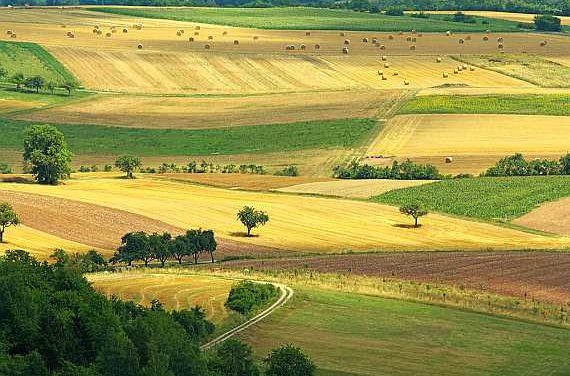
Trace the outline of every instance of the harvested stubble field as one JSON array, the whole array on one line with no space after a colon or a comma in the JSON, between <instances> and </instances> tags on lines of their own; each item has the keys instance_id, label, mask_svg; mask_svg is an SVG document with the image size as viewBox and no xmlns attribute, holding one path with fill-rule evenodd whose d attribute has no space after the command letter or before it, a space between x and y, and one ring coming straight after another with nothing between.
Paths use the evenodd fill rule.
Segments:
<instances>
[{"instance_id":1,"label":"harvested stubble field","mask_svg":"<svg viewBox=\"0 0 570 376\"><path fill-rule=\"evenodd\" d=\"M464 14L476 16L481 17L491 18L502 19L515 22L521 22L532 23L534 20L535 14L521 13L508 12L488 11L474 11L468 10L463 12ZM561 20L561 25L570 25L570 17L566 16L558 16ZM439 14L446 14L451 15L456 12L450 11L431 11L428 13Z\"/></svg>"},{"instance_id":2,"label":"harvested stubble field","mask_svg":"<svg viewBox=\"0 0 570 376\"><path fill-rule=\"evenodd\" d=\"M514 251L510 252L416 252L394 253L372 253L261 260L235 261L224 263L223 268L238 269L279 271L288 270L298 270L373 276L429 283L441 283L479 291L483 291L522 298L533 299L556 304L565 304L570 302L570 281L565 277L570 263L570 253L562 252L537 252Z\"/></svg>"},{"instance_id":3,"label":"harvested stubble field","mask_svg":"<svg viewBox=\"0 0 570 376\"><path fill-rule=\"evenodd\" d=\"M315 182L303 183L277 189L277 191L291 193L312 194L343 197L350 198L367 198L387 192L391 190L426 184L434 181L426 180L400 180L380 179L376 180L372 179L365 179L363 180L338 180L322 182Z\"/></svg>"},{"instance_id":4,"label":"harvested stubble field","mask_svg":"<svg viewBox=\"0 0 570 376\"><path fill-rule=\"evenodd\" d=\"M371 91L337 91L238 96L222 96L190 97L101 95L92 101L54 107L42 111L20 114L16 119L54 123L81 124L81 123L142 128L198 129L233 126L287 123L320 120L332 120L342 118L370 118L384 115L400 101L407 93L397 90L375 90Z\"/></svg>"},{"instance_id":5,"label":"harvested stubble field","mask_svg":"<svg viewBox=\"0 0 570 376\"><path fill-rule=\"evenodd\" d=\"M459 114L427 115L400 115L391 119L370 147L367 154L371 156L382 156L385 158L369 160L381 164L389 162L394 158L401 159L409 158L417 162L432 163L447 173L480 173L506 155L519 152L531 157L541 157L557 159L568 151L568 139L570 139L570 118L565 116L503 115L487 114L467 115ZM453 157L453 163L445 163L445 157Z\"/></svg>"},{"instance_id":6,"label":"harvested stubble field","mask_svg":"<svg viewBox=\"0 0 570 376\"><path fill-rule=\"evenodd\" d=\"M513 223L538 230L559 234L570 235L570 198L564 198L560 200L546 203L537 208L525 215L513 221Z\"/></svg>"},{"instance_id":7,"label":"harvested stubble field","mask_svg":"<svg viewBox=\"0 0 570 376\"><path fill-rule=\"evenodd\" d=\"M20 215L24 228L9 228L8 243L2 248L7 249L21 248L29 251L40 259L45 259L56 248L61 248L67 251L84 251L90 248L98 249L106 256L110 256L121 243L121 237L128 232L139 231L179 234L183 233L186 229L165 223L147 216L133 213L112 207L43 195L0 190L0 201L10 203ZM277 256L284 253L270 248L244 244L227 239L219 239L216 257L221 258L232 256ZM203 259L209 259L209 255L203 255Z\"/></svg>"},{"instance_id":8,"label":"harvested stubble field","mask_svg":"<svg viewBox=\"0 0 570 376\"><path fill-rule=\"evenodd\" d=\"M93 204L98 204L145 216L182 228L212 228L220 239L228 239L246 244L303 252L336 252L348 249L358 251L383 249L390 250L464 249L468 250L491 249L565 248L570 245L570 239L566 237L552 237L533 234L479 222L474 222L432 214L425 218L421 228L409 228L410 220L402 216L396 208L369 202L230 190L198 186L168 181L143 178L134 180L94 178L68 181L64 186L53 187L25 184L1 184L0 188L8 191L41 194ZM254 232L259 235L251 238L244 237L242 226L235 220L235 213L245 205L250 205L268 212L271 219L268 225ZM193 208L189 212L180 208Z\"/></svg>"},{"instance_id":9,"label":"harvested stubble field","mask_svg":"<svg viewBox=\"0 0 570 376\"><path fill-rule=\"evenodd\" d=\"M149 306L153 299L158 299L167 309L184 310L198 305L205 309L207 318L216 324L221 323L228 317L229 313L224 305L227 299L229 292L234 281L227 279L195 275L154 274L150 272L140 272L106 273L92 274L88 276L89 281L93 283L93 287L108 296L115 296L124 300L131 300L140 305Z\"/></svg>"}]
</instances>

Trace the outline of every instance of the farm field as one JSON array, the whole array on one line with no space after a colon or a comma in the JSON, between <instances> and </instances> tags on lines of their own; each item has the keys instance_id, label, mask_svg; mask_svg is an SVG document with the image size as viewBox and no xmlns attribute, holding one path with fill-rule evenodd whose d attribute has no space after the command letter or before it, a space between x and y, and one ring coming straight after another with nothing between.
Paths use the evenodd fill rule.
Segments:
<instances>
[{"instance_id":1,"label":"farm field","mask_svg":"<svg viewBox=\"0 0 570 376\"><path fill-rule=\"evenodd\" d=\"M570 198L564 198L556 201L545 203L527 214L513 221L516 224L535 229L548 232L560 234L570 234L570 216L568 215L570 212Z\"/></svg>"},{"instance_id":2,"label":"farm field","mask_svg":"<svg viewBox=\"0 0 570 376\"><path fill-rule=\"evenodd\" d=\"M421 373L455 375L534 375L538 373L566 373L570 367L564 352L564 344L570 340L570 331L563 329L549 327L480 314L433 306L355 294L319 291L298 288L297 293L287 307L276 312L266 320L249 329L239 336L252 345L258 358L266 355L271 348L280 343L292 343L301 347L309 354L319 367L318 375L413 375Z\"/></svg>"},{"instance_id":3,"label":"farm field","mask_svg":"<svg viewBox=\"0 0 570 376\"><path fill-rule=\"evenodd\" d=\"M397 205L403 203L418 202L430 210L468 217L507 222L526 214L545 202L554 201L570 195L569 176L530 176L528 177L503 177L497 178L491 177L445 180L422 186L406 188L385 193L374 199L379 202Z\"/></svg>"},{"instance_id":4,"label":"farm field","mask_svg":"<svg viewBox=\"0 0 570 376\"><path fill-rule=\"evenodd\" d=\"M296 270L300 272L316 271L322 273L334 273L386 278L427 283L440 283L456 286L476 291L483 291L508 296L531 299L558 304L566 304L570 299L570 283L566 277L570 261L570 253L562 252L513 251L508 252L390 252L300 257L288 257L271 260L248 260L225 262L222 268L242 270L265 270L278 272Z\"/></svg>"},{"instance_id":5,"label":"farm field","mask_svg":"<svg viewBox=\"0 0 570 376\"><path fill-rule=\"evenodd\" d=\"M502 19L515 22L525 22L529 23L534 21L535 14L520 13L508 12L486 11L478 11L468 10L462 12L466 14L475 16L491 18ZM570 17L566 16L560 16L562 26L563 25L570 25ZM441 14L452 14L455 12L449 11L431 11L428 13Z\"/></svg>"},{"instance_id":6,"label":"farm field","mask_svg":"<svg viewBox=\"0 0 570 376\"><path fill-rule=\"evenodd\" d=\"M15 117L16 119L54 123L80 124L81 123L141 128L198 129L246 125L277 124L324 120L335 120L343 118L370 118L384 115L402 100L406 93L398 90L373 90L369 91L311 92L242 96L233 96L187 97L100 95L90 101L70 104L24 114Z\"/></svg>"},{"instance_id":7,"label":"farm field","mask_svg":"<svg viewBox=\"0 0 570 376\"><path fill-rule=\"evenodd\" d=\"M344 197L351 198L367 198L387 192L391 190L426 184L434 181L426 180L394 180L384 179L376 180L372 179L370 180L340 180L321 182L312 182L299 184L277 189L279 192L323 195Z\"/></svg>"},{"instance_id":8,"label":"farm field","mask_svg":"<svg viewBox=\"0 0 570 376\"><path fill-rule=\"evenodd\" d=\"M445 95L429 96L425 95L416 97L404 104L399 111L400 114L425 114L436 113L443 114L447 113L470 114L508 114L549 115L570 116L570 95L546 95L531 94L527 95L486 95L482 96L472 95L456 96Z\"/></svg>"},{"instance_id":9,"label":"farm field","mask_svg":"<svg viewBox=\"0 0 570 376\"><path fill-rule=\"evenodd\" d=\"M149 306L153 299L158 299L168 309L182 310L191 308L198 305L205 309L207 318L215 324L220 324L228 317L229 311L224 305L227 299L229 292L234 281L228 279L195 275L154 274L150 272L126 272L110 274L101 273L88 275L88 278L95 288L108 296L115 296L124 300L131 300L137 304Z\"/></svg>"},{"instance_id":10,"label":"farm field","mask_svg":"<svg viewBox=\"0 0 570 376\"><path fill-rule=\"evenodd\" d=\"M493 249L554 249L565 248L570 245L570 238L543 236L478 222L474 222L433 214L425 218L421 228L408 228L410 220L401 215L396 208L369 202L229 190L142 178L133 180L96 178L69 181L64 186L50 187L27 184L5 183L0 185L0 189L12 192L39 194L105 206L152 218L183 229L200 227L213 229L218 237L250 245L307 253L316 252L339 252L345 250L363 251L378 250L421 250L438 249L445 250L464 249L468 250ZM260 229L256 237L247 238L243 236L243 229L234 216L244 205L250 205L268 212L271 219L268 225ZM181 211L180 207L192 207L192 212Z\"/></svg>"},{"instance_id":11,"label":"farm field","mask_svg":"<svg viewBox=\"0 0 570 376\"><path fill-rule=\"evenodd\" d=\"M570 136L570 118L566 116L510 115L484 114L472 115L456 114L428 114L424 115L400 115L391 119L367 151L368 156L384 156L373 163L385 163L395 158L399 160L409 158L416 162L435 164L444 173L479 173L492 165L502 157L519 152L530 156L557 159L567 152L568 146L567 140ZM445 163L445 157L453 157L453 163Z\"/></svg>"}]
</instances>

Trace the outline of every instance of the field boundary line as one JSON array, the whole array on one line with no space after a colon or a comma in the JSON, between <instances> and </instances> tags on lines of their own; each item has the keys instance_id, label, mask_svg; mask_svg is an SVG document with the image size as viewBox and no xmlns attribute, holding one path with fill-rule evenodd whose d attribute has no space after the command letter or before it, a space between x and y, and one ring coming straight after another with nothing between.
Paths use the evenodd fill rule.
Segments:
<instances>
[{"instance_id":1,"label":"field boundary line","mask_svg":"<svg viewBox=\"0 0 570 376\"><path fill-rule=\"evenodd\" d=\"M271 283L280 290L280 296L276 302L262 312L247 321L224 333L199 347L203 350L207 350L229 339L253 325L259 322L271 314L290 300L294 293L291 288L285 285L276 283ZM256 283L264 283L260 281Z\"/></svg>"}]
</instances>

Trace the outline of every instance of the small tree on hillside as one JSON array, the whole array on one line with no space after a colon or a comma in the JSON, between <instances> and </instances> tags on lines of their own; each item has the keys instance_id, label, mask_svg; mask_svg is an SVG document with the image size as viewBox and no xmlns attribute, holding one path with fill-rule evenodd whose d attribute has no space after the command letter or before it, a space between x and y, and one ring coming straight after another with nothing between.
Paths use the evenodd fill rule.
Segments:
<instances>
[{"instance_id":1,"label":"small tree on hillside","mask_svg":"<svg viewBox=\"0 0 570 376\"><path fill-rule=\"evenodd\" d=\"M419 204L415 203L411 204L407 204L400 207L400 213L413 217L415 221L415 227L419 227L419 218L428 214L428 211L422 208Z\"/></svg>"},{"instance_id":2,"label":"small tree on hillside","mask_svg":"<svg viewBox=\"0 0 570 376\"><path fill-rule=\"evenodd\" d=\"M267 367L265 374L267 376L312 376L315 374L316 368L311 359L299 348L292 345L285 345L273 350L264 361Z\"/></svg>"},{"instance_id":3,"label":"small tree on hillside","mask_svg":"<svg viewBox=\"0 0 570 376\"><path fill-rule=\"evenodd\" d=\"M251 230L257 227L264 225L269 221L269 217L267 213L263 211L257 210L253 207L245 206L237 214L237 219L246 227L247 231L247 237L251 236Z\"/></svg>"},{"instance_id":4,"label":"small tree on hillside","mask_svg":"<svg viewBox=\"0 0 570 376\"><path fill-rule=\"evenodd\" d=\"M128 175L125 176L129 179L133 179L133 172L140 168L142 164L139 158L129 155L123 155L118 158L115 163L115 166Z\"/></svg>"},{"instance_id":5,"label":"small tree on hillside","mask_svg":"<svg viewBox=\"0 0 570 376\"><path fill-rule=\"evenodd\" d=\"M37 93L39 93L39 90L45 85L45 81L43 77L36 75L37 76L33 76L26 79L24 85L32 89L36 90Z\"/></svg>"},{"instance_id":6,"label":"small tree on hillside","mask_svg":"<svg viewBox=\"0 0 570 376\"><path fill-rule=\"evenodd\" d=\"M6 229L11 226L16 226L20 224L20 220L17 214L9 203L5 202L0 202L0 243L3 243L3 236Z\"/></svg>"},{"instance_id":7,"label":"small tree on hillside","mask_svg":"<svg viewBox=\"0 0 570 376\"><path fill-rule=\"evenodd\" d=\"M45 125L37 125L29 128L25 131L24 140L24 151L23 156L25 164L31 166L31 173L35 175L35 179L41 184L45 184L56 185L60 179L68 177L71 171L70 165L72 154L68 149L63 134L56 127Z\"/></svg>"}]
</instances>

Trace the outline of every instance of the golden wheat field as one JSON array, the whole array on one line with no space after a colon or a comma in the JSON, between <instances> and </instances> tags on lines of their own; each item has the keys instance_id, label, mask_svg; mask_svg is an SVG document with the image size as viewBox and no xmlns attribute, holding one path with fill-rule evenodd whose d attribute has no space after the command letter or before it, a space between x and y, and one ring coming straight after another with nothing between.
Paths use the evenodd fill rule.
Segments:
<instances>
[{"instance_id":1,"label":"golden wheat field","mask_svg":"<svg viewBox=\"0 0 570 376\"><path fill-rule=\"evenodd\" d=\"M532 157L545 157L557 159L568 150L568 139L570 139L570 118L561 116L501 115L486 114L476 115L448 114L444 115L400 115L393 118L369 148L368 155L383 158L372 160L382 163L397 159L411 158L416 161L433 163L446 172L467 172L478 173L503 156L519 152ZM445 163L445 157L453 157L453 163Z\"/></svg>"},{"instance_id":2,"label":"golden wheat field","mask_svg":"<svg viewBox=\"0 0 570 376\"><path fill-rule=\"evenodd\" d=\"M509 12L487 11L463 11L463 13L469 15L492 18L496 18L501 19L518 22L525 22L530 23L534 21L535 14L521 13ZM566 16L559 16L562 25L570 25L570 17ZM431 11L428 13L443 14L453 14L456 12L450 11Z\"/></svg>"},{"instance_id":3,"label":"golden wheat field","mask_svg":"<svg viewBox=\"0 0 570 376\"><path fill-rule=\"evenodd\" d=\"M53 187L25 184L1 184L0 189L46 195L102 205L149 217L182 228L200 227L213 229L220 238L236 240L248 244L305 252L338 252L344 250L366 251L373 250L481 249L562 248L570 246L570 238L542 236L487 224L432 214L426 217L421 228L408 228L411 219L403 217L396 208L367 202L254 192L249 192L197 186L169 181L142 178L134 180L95 178L69 181L63 186ZM253 232L258 236L247 238L242 234L244 230L235 218L236 212L245 205L251 205L268 212L271 219L266 226Z\"/></svg>"},{"instance_id":4,"label":"golden wheat field","mask_svg":"<svg viewBox=\"0 0 570 376\"><path fill-rule=\"evenodd\" d=\"M318 120L332 120L342 118L368 118L385 114L401 100L405 93L398 90L372 90L368 91L335 91L277 94L258 96L245 96L185 97L102 95L94 100L49 108L45 110L25 113L14 118L35 121L77 124L85 123L142 128L160 128L201 129L214 127L282 123Z\"/></svg>"},{"instance_id":5,"label":"golden wheat field","mask_svg":"<svg viewBox=\"0 0 570 376\"><path fill-rule=\"evenodd\" d=\"M344 197L351 198L367 198L387 192L391 190L427 184L433 181L428 180L413 180L368 179L364 180L338 180L322 182L314 182L304 183L277 189L280 192L292 193L313 194Z\"/></svg>"},{"instance_id":6,"label":"golden wheat field","mask_svg":"<svg viewBox=\"0 0 570 376\"><path fill-rule=\"evenodd\" d=\"M120 273L101 273L88 275L88 279L92 283L94 288L108 296L115 296L124 300L131 300L140 305L148 306L153 299L158 299L166 308L180 310L198 306L204 307L208 319L215 323L220 323L230 314L224 305L227 299L229 292L234 281L228 279L196 275L182 275L133 271Z\"/></svg>"}]
</instances>

